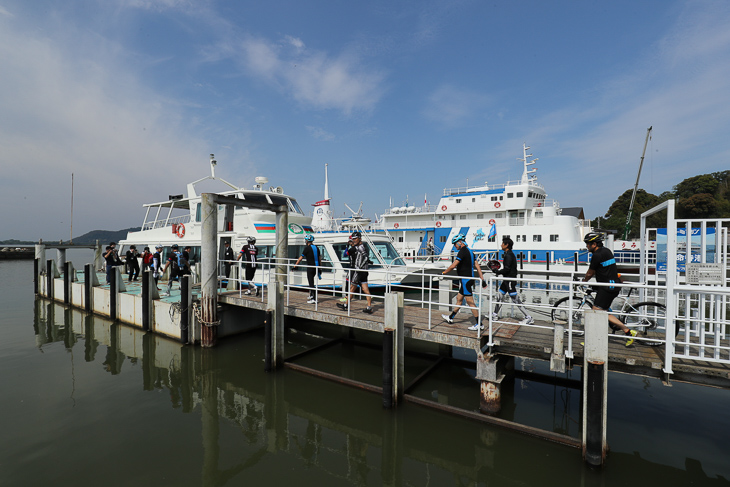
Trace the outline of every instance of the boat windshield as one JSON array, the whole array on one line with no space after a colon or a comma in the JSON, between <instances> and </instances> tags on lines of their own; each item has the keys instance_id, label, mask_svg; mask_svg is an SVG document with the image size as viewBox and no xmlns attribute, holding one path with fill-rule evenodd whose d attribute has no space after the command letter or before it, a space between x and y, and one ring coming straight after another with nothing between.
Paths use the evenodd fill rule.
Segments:
<instances>
[{"instance_id":1,"label":"boat windshield","mask_svg":"<svg viewBox=\"0 0 730 487\"><path fill-rule=\"evenodd\" d=\"M370 242L370 246L375 248L376 252L379 253L386 265L405 265L405 264L398 253L390 242L381 241L379 242Z\"/></svg>"},{"instance_id":2,"label":"boat windshield","mask_svg":"<svg viewBox=\"0 0 730 487\"><path fill-rule=\"evenodd\" d=\"M295 213L303 214L303 212L295 199L288 199L289 207L289 211Z\"/></svg>"}]
</instances>

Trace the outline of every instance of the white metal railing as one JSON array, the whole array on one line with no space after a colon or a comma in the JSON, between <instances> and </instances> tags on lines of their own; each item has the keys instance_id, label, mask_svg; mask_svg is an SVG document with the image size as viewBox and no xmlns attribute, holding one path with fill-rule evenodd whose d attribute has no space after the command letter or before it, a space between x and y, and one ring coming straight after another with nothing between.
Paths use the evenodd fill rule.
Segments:
<instances>
[{"instance_id":1,"label":"white metal railing","mask_svg":"<svg viewBox=\"0 0 730 487\"><path fill-rule=\"evenodd\" d=\"M183 224L191 222L191 215L187 214L169 218L162 218L158 220L147 222L144 223L142 230L147 230L159 228L163 228L175 224Z\"/></svg>"},{"instance_id":2,"label":"white metal railing","mask_svg":"<svg viewBox=\"0 0 730 487\"><path fill-rule=\"evenodd\" d=\"M603 284L592 281L587 284L594 288L613 286L621 288L622 292L613 302L611 313L623 317L629 314L644 320L654 320L659 335L645 336L640 334L634 338L637 344L660 346L668 356L665 362L665 371L671 374L671 362L677 358L730 364L730 288L724 287L676 285L673 293L669 293L663 282L643 283ZM554 329L554 319L565 321L565 331L567 335L565 356L573 358L573 337L583 334L576 312L581 304L587 309L574 287L585 274L564 268L558 270L524 271L521 278L504 278L485 272L486 287L478 278L474 277L474 306L469 305L464 299L459 312L471 315L473 309L477 314L477 323L485 328L474 332L477 338L486 337L488 346L495 346L495 334L501 324L513 323L505 318L523 318L510 298L501 303L500 316L493 320L492 313L498 297L498 286L501 281L515 281L524 307L535 320L533 324L521 323L521 326L539 329ZM405 277L409 278L408 293L403 297L406 306L415 306L429 310L426 326L430 330L441 322L440 313L446 314L455 304L450 300L455 294L454 282L463 277L434 275L434 269L424 268L414 272L406 272L401 268L380 267L368 269L370 288L381 288L370 296L374 303L382 304L384 294L392 291ZM287 259L284 265L287 279L286 302L290 306L290 293L294 290L313 291L315 296L315 309L319 309L321 293L351 300L367 298L361 290L352 293L348 287L348 276L352 269L337 267L325 267L321 281L316 276L314 288L308 285L306 274L307 265L302 263L292 270L294 259ZM276 272L274 258L267 262L259 262L254 284L263 291L259 298L264 302L267 284ZM228 287L238 289L240 296L247 287L241 261L230 261L240 269L240 275L227 278L238 285ZM638 302L655 302L667 308L664 315L653 314L634 307ZM564 307L556 308L554 303L567 297ZM616 339L627 340L625 334L617 334ZM353 307L349 305L347 312L352 315ZM473 325L469 318L464 324Z\"/></svg>"}]
</instances>

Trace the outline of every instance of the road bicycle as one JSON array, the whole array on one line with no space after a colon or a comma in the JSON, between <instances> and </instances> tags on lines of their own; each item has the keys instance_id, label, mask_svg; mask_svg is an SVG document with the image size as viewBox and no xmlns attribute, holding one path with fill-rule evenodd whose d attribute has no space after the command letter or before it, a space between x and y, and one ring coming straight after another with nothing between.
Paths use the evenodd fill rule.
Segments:
<instances>
[{"instance_id":1,"label":"road bicycle","mask_svg":"<svg viewBox=\"0 0 730 487\"><path fill-rule=\"evenodd\" d=\"M620 309L609 308L609 312L615 316L626 326L637 331L638 337L644 339L636 341L648 346L658 346L663 344L666 331L666 307L660 303L646 301L632 304L629 299L634 288L629 288L628 294L619 296L615 299L622 300ZM594 299L591 295L595 290L586 286L576 285L573 297L572 321L574 329L582 331L584 324L583 319L584 311L594 308ZM551 313L552 321L561 320L568 321L571 311L569 297L564 297L554 303ZM620 329L609 323L614 333ZM675 338L679 330L678 322L675 331Z\"/></svg>"}]
</instances>

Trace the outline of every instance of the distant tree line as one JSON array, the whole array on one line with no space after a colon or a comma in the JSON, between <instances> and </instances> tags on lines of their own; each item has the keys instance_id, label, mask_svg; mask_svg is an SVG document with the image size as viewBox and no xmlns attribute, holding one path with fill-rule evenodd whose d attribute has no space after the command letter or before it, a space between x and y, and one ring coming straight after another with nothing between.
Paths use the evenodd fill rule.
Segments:
<instances>
[{"instance_id":1,"label":"distant tree line","mask_svg":"<svg viewBox=\"0 0 730 487\"><path fill-rule=\"evenodd\" d=\"M666 191L657 196L642 189L637 190L629 238L638 238L640 231L640 216L643 212L656 206L661 203L670 199L676 199L676 218L684 219L730 218L730 170L691 177L674 186L672 191ZM631 200L633 188L627 190L612 203L604 217L598 217L591 222L592 226L604 230L612 230L617 232L618 239L622 237ZM659 212L647 218L647 227L662 228L666 226L666 212Z\"/></svg>"}]
</instances>

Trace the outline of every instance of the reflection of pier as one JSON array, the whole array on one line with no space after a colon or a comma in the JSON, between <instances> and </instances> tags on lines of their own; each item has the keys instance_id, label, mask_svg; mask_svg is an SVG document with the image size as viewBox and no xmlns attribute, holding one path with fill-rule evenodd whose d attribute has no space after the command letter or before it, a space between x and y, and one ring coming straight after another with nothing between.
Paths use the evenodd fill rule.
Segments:
<instances>
[{"instance_id":1,"label":"reflection of pier","mask_svg":"<svg viewBox=\"0 0 730 487\"><path fill-rule=\"evenodd\" d=\"M129 363L141 364L142 388L147 391L168 390L171 408L186 414L200 413L203 449L201 483L205 485L233 485L226 482L243 480L246 471L271 460L270 455L289 454L333 479L355 485L443 485L469 485L481 483L488 479L497 484L535 485L543 473L555 471L553 447L541 442L526 442L517 456L507 446L510 434L488 426L468 423L456 432L448 450L433 442L432 427L425 426L424 421L439 421L427 412L415 415L375 414L352 403L332 406L327 404L327 387L337 387L307 376L284 374L273 376L246 367L260 360L260 356L248 361L221 363L236 359L236 354L221 355L221 348L214 350L186 347L173 341L44 300L36 300L34 326L38 347L50 342L62 342L67 349L83 349L85 362L97 362L112 375L133 373ZM691 458L686 459L686 470L655 464L636 455L613 453L626 467L614 473L616 483L626 482L643 469L651 469L653 480L674 485L729 485L724 478L706 478L699 462ZM567 484L590 484L595 474L588 469L566 468L562 473ZM233 439L222 437L222 422L234 423L241 433ZM225 448L233 443L237 446L234 452ZM249 339L261 342L261 335ZM311 394L317 388L322 394Z\"/></svg>"}]
</instances>

